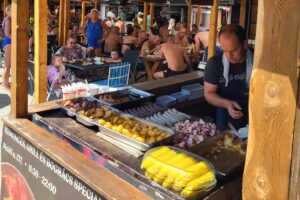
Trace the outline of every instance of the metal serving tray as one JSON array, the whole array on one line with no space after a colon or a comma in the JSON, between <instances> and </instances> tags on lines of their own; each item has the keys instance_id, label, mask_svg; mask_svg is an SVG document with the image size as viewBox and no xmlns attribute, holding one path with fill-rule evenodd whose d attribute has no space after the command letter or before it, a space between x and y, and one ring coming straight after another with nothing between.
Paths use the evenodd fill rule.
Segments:
<instances>
[{"instance_id":1,"label":"metal serving tray","mask_svg":"<svg viewBox=\"0 0 300 200\"><path fill-rule=\"evenodd\" d=\"M59 103L63 101L59 101L60 102L55 102L55 104L59 106L61 109L62 110L69 116L72 117L76 116L76 112L75 114L76 110L74 111L65 107ZM66 100L62 100L64 101Z\"/></svg>"},{"instance_id":2,"label":"metal serving tray","mask_svg":"<svg viewBox=\"0 0 300 200\"><path fill-rule=\"evenodd\" d=\"M61 102L69 101L67 100L60 100L62 101L58 101L54 103L59 106L68 116L72 117L76 116L76 112L81 109L70 109L61 105ZM79 97L77 98L73 98L76 99L85 98L89 101L95 101L95 99L90 97ZM71 102L73 99L70 99ZM100 106L100 103L99 104Z\"/></svg>"},{"instance_id":3,"label":"metal serving tray","mask_svg":"<svg viewBox=\"0 0 300 200\"><path fill-rule=\"evenodd\" d=\"M102 134L98 132L97 135L98 136L107 141L113 144L123 150L129 153L135 157L139 157L145 154L141 151L124 143L119 141L114 138L108 136L104 134Z\"/></svg>"},{"instance_id":4,"label":"metal serving tray","mask_svg":"<svg viewBox=\"0 0 300 200\"><path fill-rule=\"evenodd\" d=\"M75 114L76 116L76 120L81 123L85 125L86 126L95 126L95 125L94 121L98 121L94 119L90 119L86 117L81 116L77 114Z\"/></svg>"},{"instance_id":5,"label":"metal serving tray","mask_svg":"<svg viewBox=\"0 0 300 200\"><path fill-rule=\"evenodd\" d=\"M164 142L168 140L175 135L175 131L169 128L165 127L152 123L140 118L127 114L123 113L119 113L120 118L121 117L128 117L135 120L140 123L143 124L147 125L151 125L165 132L170 134L170 136L160 141L153 143L144 143L131 138L118 132L100 125L97 121L94 122L99 128L100 133L115 139L119 141L137 149L141 151L146 151L151 148L155 146L159 146L160 144L164 144Z\"/></svg>"},{"instance_id":6,"label":"metal serving tray","mask_svg":"<svg viewBox=\"0 0 300 200\"><path fill-rule=\"evenodd\" d=\"M95 126L95 123L99 120L97 119L90 119L87 117L82 116L76 113L81 109L74 110L74 111L61 105L60 103L61 101L59 102L56 102L56 104L60 106L60 107L67 115L71 117L76 116L76 120L81 123L87 126ZM105 105L101 102L97 101L97 104L100 106L105 106L117 113L120 111L112 107ZM85 98L89 101L95 101L95 99L90 97L83 97ZM81 96L80 98L82 98Z\"/></svg>"},{"instance_id":7,"label":"metal serving tray","mask_svg":"<svg viewBox=\"0 0 300 200\"><path fill-rule=\"evenodd\" d=\"M134 106L136 106L136 103L139 103L144 102L154 97L154 95L150 93L131 87L126 87L125 89L116 91L99 94L93 96L93 98L102 103L109 106L117 108L122 108L122 109ZM103 95L110 95L114 98L119 98L123 96L129 95L129 99L130 100L119 103L110 103L106 101L99 99L100 95L101 97Z\"/></svg>"}]
</instances>

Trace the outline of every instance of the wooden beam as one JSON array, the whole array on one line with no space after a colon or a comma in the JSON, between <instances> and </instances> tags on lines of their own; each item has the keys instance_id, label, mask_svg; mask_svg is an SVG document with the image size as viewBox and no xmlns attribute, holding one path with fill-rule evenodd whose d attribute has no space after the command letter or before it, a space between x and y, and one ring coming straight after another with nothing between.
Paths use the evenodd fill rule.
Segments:
<instances>
[{"instance_id":1,"label":"wooden beam","mask_svg":"<svg viewBox=\"0 0 300 200\"><path fill-rule=\"evenodd\" d=\"M154 17L154 2L151 2L150 5L150 27L154 26L153 25Z\"/></svg>"},{"instance_id":2,"label":"wooden beam","mask_svg":"<svg viewBox=\"0 0 300 200\"><path fill-rule=\"evenodd\" d=\"M65 0L60 0L59 15L59 31L58 42L59 46L62 46L64 43L64 20Z\"/></svg>"},{"instance_id":3,"label":"wooden beam","mask_svg":"<svg viewBox=\"0 0 300 200\"><path fill-rule=\"evenodd\" d=\"M247 0L240 0L240 11L239 24L240 26L245 27L246 13L247 4Z\"/></svg>"},{"instance_id":4,"label":"wooden beam","mask_svg":"<svg viewBox=\"0 0 300 200\"><path fill-rule=\"evenodd\" d=\"M296 103L299 79L299 68L297 68L297 46L299 43L300 17L299 13L300 1L298 0L282 1L281 4L277 4L272 0L266 0L262 1L258 1L258 16L255 48L254 63L249 94L249 132L248 145L243 182L243 199L247 200L258 199L288 199L290 171L291 167L291 161L293 138L293 133L295 129L295 122L296 110L300 107ZM299 138L299 129L296 130L298 135L294 135L295 139ZM299 163L299 151L295 155ZM298 199L299 196L296 197L291 199ZM299 190L299 186L295 190Z\"/></svg>"},{"instance_id":5,"label":"wooden beam","mask_svg":"<svg viewBox=\"0 0 300 200\"><path fill-rule=\"evenodd\" d=\"M201 5L198 5L197 17L196 24L199 29L201 23L202 17L202 9Z\"/></svg>"},{"instance_id":6,"label":"wooden beam","mask_svg":"<svg viewBox=\"0 0 300 200\"><path fill-rule=\"evenodd\" d=\"M64 36L63 42L64 46L67 42L69 27L69 22L70 6L70 0L63 0L65 1L64 4L65 2L64 13L64 27L63 32L64 30L63 38Z\"/></svg>"},{"instance_id":7,"label":"wooden beam","mask_svg":"<svg viewBox=\"0 0 300 200\"><path fill-rule=\"evenodd\" d=\"M3 14L5 18L7 16L6 12L6 8L8 5L8 0L3 0Z\"/></svg>"},{"instance_id":8,"label":"wooden beam","mask_svg":"<svg viewBox=\"0 0 300 200\"><path fill-rule=\"evenodd\" d=\"M187 23L187 33L190 33L191 22L192 8L192 0L188 0L188 14L187 18L188 16Z\"/></svg>"},{"instance_id":9,"label":"wooden beam","mask_svg":"<svg viewBox=\"0 0 300 200\"><path fill-rule=\"evenodd\" d=\"M144 2L144 16L143 20L144 30L147 30L147 22L148 8L148 3L146 2Z\"/></svg>"},{"instance_id":10,"label":"wooden beam","mask_svg":"<svg viewBox=\"0 0 300 200\"><path fill-rule=\"evenodd\" d=\"M81 18L81 26L83 26L84 25L86 12L85 13L86 7L86 2L82 1L82 11L81 15L82 13Z\"/></svg>"},{"instance_id":11,"label":"wooden beam","mask_svg":"<svg viewBox=\"0 0 300 200\"><path fill-rule=\"evenodd\" d=\"M34 103L38 104L46 101L47 95L47 77L45 76L47 73L46 68L47 70L47 20L48 16L47 9L47 1L45 0L41 0L39 1L34 1L34 36L35 34L34 41L34 47L35 51L34 58L34 83L35 81L34 88L34 92L35 96Z\"/></svg>"},{"instance_id":12,"label":"wooden beam","mask_svg":"<svg viewBox=\"0 0 300 200\"><path fill-rule=\"evenodd\" d=\"M97 9L98 5L98 0L94 0L94 8Z\"/></svg>"},{"instance_id":13,"label":"wooden beam","mask_svg":"<svg viewBox=\"0 0 300 200\"><path fill-rule=\"evenodd\" d=\"M300 102L300 79L298 79L298 90L297 101L296 114L295 125L293 143L291 170L290 180L289 199L289 200L293 200L300 196L300 190L299 192L300 182L300 159L299 155L300 149ZM300 29L298 32L298 50L297 67L300 68Z\"/></svg>"},{"instance_id":14,"label":"wooden beam","mask_svg":"<svg viewBox=\"0 0 300 200\"><path fill-rule=\"evenodd\" d=\"M11 53L12 57L11 58L12 80L11 95L11 109L10 116L17 118L27 117L28 111L28 84L28 50L29 46L28 41L28 18L23 16L29 16L29 1L25 0L20 1L14 0L12 2L12 23L11 40L12 38Z\"/></svg>"},{"instance_id":15,"label":"wooden beam","mask_svg":"<svg viewBox=\"0 0 300 200\"><path fill-rule=\"evenodd\" d=\"M214 3L212 7L211 8L210 22L209 35L208 55L208 58L212 57L215 53L216 46L217 34L217 28L218 10L218 6L219 0L214 0Z\"/></svg>"}]
</instances>

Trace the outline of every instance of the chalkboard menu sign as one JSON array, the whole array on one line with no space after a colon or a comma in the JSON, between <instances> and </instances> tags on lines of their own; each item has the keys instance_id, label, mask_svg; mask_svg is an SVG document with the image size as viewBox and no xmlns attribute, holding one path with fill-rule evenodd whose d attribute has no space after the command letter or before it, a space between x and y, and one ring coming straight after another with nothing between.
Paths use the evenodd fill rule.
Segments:
<instances>
[{"instance_id":1,"label":"chalkboard menu sign","mask_svg":"<svg viewBox=\"0 0 300 200\"><path fill-rule=\"evenodd\" d=\"M38 200L42 199L63 200L68 199L77 200L99 200L104 198L59 164L52 159L47 155L10 128L5 126L3 130L1 148L1 157L2 155L1 166L2 172L1 199L14 199Z\"/></svg>"}]
</instances>

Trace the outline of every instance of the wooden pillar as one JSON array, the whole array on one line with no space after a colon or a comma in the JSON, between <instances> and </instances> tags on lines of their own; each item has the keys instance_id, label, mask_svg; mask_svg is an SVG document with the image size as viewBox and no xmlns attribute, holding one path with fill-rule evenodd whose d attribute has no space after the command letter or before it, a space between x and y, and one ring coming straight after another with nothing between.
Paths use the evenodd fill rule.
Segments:
<instances>
[{"instance_id":1,"label":"wooden pillar","mask_svg":"<svg viewBox=\"0 0 300 200\"><path fill-rule=\"evenodd\" d=\"M83 26L84 25L86 12L85 13L86 7L86 2L82 1L82 6L81 21L81 26Z\"/></svg>"},{"instance_id":2,"label":"wooden pillar","mask_svg":"<svg viewBox=\"0 0 300 200\"><path fill-rule=\"evenodd\" d=\"M247 3L246 1L248 0L240 0L240 11L239 24L240 26L245 27L246 11Z\"/></svg>"},{"instance_id":3,"label":"wooden pillar","mask_svg":"<svg viewBox=\"0 0 300 200\"><path fill-rule=\"evenodd\" d=\"M64 20L65 0L60 0L59 15L59 31L58 43L61 47L64 43Z\"/></svg>"},{"instance_id":4,"label":"wooden pillar","mask_svg":"<svg viewBox=\"0 0 300 200\"><path fill-rule=\"evenodd\" d=\"M12 81L11 94L11 109L10 116L17 118L27 117L28 113L28 51L29 46L28 41L28 17L23 16L29 16L29 4L28 0L16 1L18 0L13 0L12 3L12 31L11 40L12 38L11 53L12 57L11 58Z\"/></svg>"},{"instance_id":5,"label":"wooden pillar","mask_svg":"<svg viewBox=\"0 0 300 200\"><path fill-rule=\"evenodd\" d=\"M8 5L8 0L3 0L3 13L4 17L8 16L6 14L6 8Z\"/></svg>"},{"instance_id":6,"label":"wooden pillar","mask_svg":"<svg viewBox=\"0 0 300 200\"><path fill-rule=\"evenodd\" d=\"M188 12L187 27L187 33L190 33L191 22L192 8L192 0L188 0Z\"/></svg>"},{"instance_id":7,"label":"wooden pillar","mask_svg":"<svg viewBox=\"0 0 300 200\"><path fill-rule=\"evenodd\" d=\"M65 4L64 11L64 27L63 32L64 30L63 39L63 44L65 45L67 42L69 27L69 22L70 6L70 0L64 0Z\"/></svg>"},{"instance_id":8,"label":"wooden pillar","mask_svg":"<svg viewBox=\"0 0 300 200\"><path fill-rule=\"evenodd\" d=\"M154 17L154 2L151 2L150 5L150 27L154 26L153 25Z\"/></svg>"},{"instance_id":9,"label":"wooden pillar","mask_svg":"<svg viewBox=\"0 0 300 200\"><path fill-rule=\"evenodd\" d=\"M144 30L147 30L147 22L148 8L148 4L145 0L144 5L144 17L143 21L144 25L143 23L144 27Z\"/></svg>"},{"instance_id":10,"label":"wooden pillar","mask_svg":"<svg viewBox=\"0 0 300 200\"><path fill-rule=\"evenodd\" d=\"M94 8L97 9L98 7L98 0L94 0Z\"/></svg>"},{"instance_id":11,"label":"wooden pillar","mask_svg":"<svg viewBox=\"0 0 300 200\"><path fill-rule=\"evenodd\" d=\"M217 34L217 26L218 10L218 6L219 0L214 0L213 5L211 8L210 22L209 35L208 55L208 58L212 57L215 53L216 46Z\"/></svg>"},{"instance_id":12,"label":"wooden pillar","mask_svg":"<svg viewBox=\"0 0 300 200\"><path fill-rule=\"evenodd\" d=\"M34 92L35 96L34 103L38 104L41 103L45 102L47 97L47 78L45 75L48 73L46 72L47 66L47 19L48 15L47 4L47 0L40 0L38 1L34 1L34 36L35 34L34 41L34 47L35 51L34 58L34 83L35 81L34 88Z\"/></svg>"},{"instance_id":13,"label":"wooden pillar","mask_svg":"<svg viewBox=\"0 0 300 200\"><path fill-rule=\"evenodd\" d=\"M254 68L252 74L249 95L249 131L248 146L243 181L243 199L247 200L260 199L299 199L299 173L299 151L292 153L293 138L299 140L299 124L299 112L297 116L296 109L299 111L299 101L296 105L299 80L299 67L297 67L297 57L300 57L297 51L300 39L300 17L299 13L300 1L298 0L283 1L279 4L275 4L273 0L266 0L262 1L258 1L258 8L254 62ZM291 154L296 161L295 165L291 165ZM299 141L294 145L294 150L299 149ZM294 189L289 193L289 187Z\"/></svg>"},{"instance_id":14,"label":"wooden pillar","mask_svg":"<svg viewBox=\"0 0 300 200\"><path fill-rule=\"evenodd\" d=\"M202 16L202 9L200 5L198 5L197 17L196 24L198 28L200 27Z\"/></svg>"}]
</instances>

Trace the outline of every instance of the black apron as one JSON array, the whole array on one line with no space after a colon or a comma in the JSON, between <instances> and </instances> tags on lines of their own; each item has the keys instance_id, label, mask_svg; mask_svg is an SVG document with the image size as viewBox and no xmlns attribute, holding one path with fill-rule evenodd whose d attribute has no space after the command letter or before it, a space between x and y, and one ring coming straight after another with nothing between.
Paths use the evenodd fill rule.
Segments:
<instances>
[{"instance_id":1,"label":"black apron","mask_svg":"<svg viewBox=\"0 0 300 200\"><path fill-rule=\"evenodd\" d=\"M225 98L236 102L241 106L243 114L244 114L242 118L238 119L233 119L229 114L227 109L221 108L217 108L216 123L218 128L222 130L226 129L228 127L227 123L230 122L238 129L242 127L245 127L248 123L248 96L249 90L245 81L244 82L235 80L230 80L228 83L227 90L225 91L219 92L220 95Z\"/></svg>"}]
</instances>

